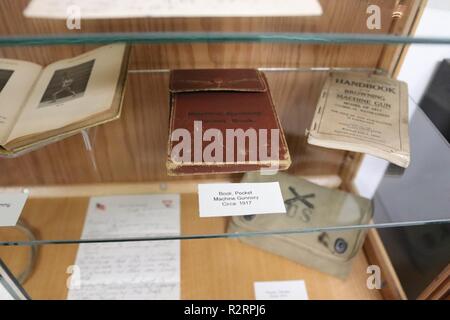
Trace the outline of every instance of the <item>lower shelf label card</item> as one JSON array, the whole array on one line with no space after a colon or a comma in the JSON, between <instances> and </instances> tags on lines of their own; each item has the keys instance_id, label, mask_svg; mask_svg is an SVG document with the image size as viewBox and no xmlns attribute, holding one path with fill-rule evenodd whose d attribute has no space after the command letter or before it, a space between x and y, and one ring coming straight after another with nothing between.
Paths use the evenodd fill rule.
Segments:
<instances>
[{"instance_id":1,"label":"lower shelf label card","mask_svg":"<svg viewBox=\"0 0 450 320\"><path fill-rule=\"evenodd\" d=\"M277 213L285 213L286 211L279 184L278 182L270 182L266 183L232 183L198 184L199 201L199 209L200 217L207 217L230 216Z\"/></svg>"},{"instance_id":2,"label":"lower shelf label card","mask_svg":"<svg viewBox=\"0 0 450 320\"><path fill-rule=\"evenodd\" d=\"M256 282L254 283L255 297L256 300L308 300L308 297L304 280L289 280L287 281L272 281Z\"/></svg>"},{"instance_id":3,"label":"lower shelf label card","mask_svg":"<svg viewBox=\"0 0 450 320\"><path fill-rule=\"evenodd\" d=\"M16 192L12 193L0 193L0 227L12 226L16 225L28 197L28 193L23 192Z\"/></svg>"}]
</instances>

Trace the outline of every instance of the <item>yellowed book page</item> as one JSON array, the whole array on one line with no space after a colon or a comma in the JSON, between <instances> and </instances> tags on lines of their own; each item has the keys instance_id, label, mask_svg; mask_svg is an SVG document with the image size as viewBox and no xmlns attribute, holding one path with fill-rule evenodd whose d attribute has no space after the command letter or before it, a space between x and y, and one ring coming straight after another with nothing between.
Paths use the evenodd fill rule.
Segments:
<instances>
[{"instance_id":1,"label":"yellowed book page","mask_svg":"<svg viewBox=\"0 0 450 320\"><path fill-rule=\"evenodd\" d=\"M380 76L374 75L343 73L332 73L325 84L318 103L308 138L308 143L327 147L360 152L366 152L393 161L402 166L407 166L409 162L408 107L407 83Z\"/></svg>"},{"instance_id":2,"label":"yellowed book page","mask_svg":"<svg viewBox=\"0 0 450 320\"><path fill-rule=\"evenodd\" d=\"M13 128L18 118L28 96L42 69L40 65L25 61L6 59L0 59L0 145L5 144L7 139Z\"/></svg>"},{"instance_id":3,"label":"yellowed book page","mask_svg":"<svg viewBox=\"0 0 450 320\"><path fill-rule=\"evenodd\" d=\"M59 61L49 65L43 71L26 103L17 123L8 139L10 141L27 135L40 133L60 128L83 120L96 114L106 111L111 107L120 73L125 44L113 44L98 48L79 56L69 59Z\"/></svg>"}]
</instances>

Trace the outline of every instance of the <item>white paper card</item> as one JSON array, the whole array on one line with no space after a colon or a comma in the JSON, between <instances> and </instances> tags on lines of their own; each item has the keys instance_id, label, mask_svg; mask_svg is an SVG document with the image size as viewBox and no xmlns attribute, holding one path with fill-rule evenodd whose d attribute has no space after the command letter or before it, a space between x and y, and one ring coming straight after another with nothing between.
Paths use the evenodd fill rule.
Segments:
<instances>
[{"instance_id":1,"label":"white paper card","mask_svg":"<svg viewBox=\"0 0 450 320\"><path fill-rule=\"evenodd\" d=\"M274 281L256 282L254 283L255 297L256 300L308 300L308 297L304 280L291 280L289 281Z\"/></svg>"},{"instance_id":2,"label":"white paper card","mask_svg":"<svg viewBox=\"0 0 450 320\"><path fill-rule=\"evenodd\" d=\"M0 227L12 226L16 225L25 204L28 197L28 193L17 192L13 193L0 193Z\"/></svg>"},{"instance_id":3,"label":"white paper card","mask_svg":"<svg viewBox=\"0 0 450 320\"><path fill-rule=\"evenodd\" d=\"M0 283L0 301L5 300L14 300L14 298L4 286Z\"/></svg>"},{"instance_id":4,"label":"white paper card","mask_svg":"<svg viewBox=\"0 0 450 320\"><path fill-rule=\"evenodd\" d=\"M71 268L71 285L67 299L180 299L180 245L178 239L168 241L152 241L117 243L105 243L81 244L78 250L75 266ZM125 238L176 235L180 234L180 200L179 195L163 194L159 195L143 195L96 197L91 198L81 239L106 238L120 237Z\"/></svg>"},{"instance_id":5,"label":"white paper card","mask_svg":"<svg viewBox=\"0 0 450 320\"><path fill-rule=\"evenodd\" d=\"M241 215L266 214L275 213L285 213L286 210L282 196L280 187L278 182L270 182L266 183L230 183L208 184L198 184L199 204L200 217L234 216Z\"/></svg>"},{"instance_id":6,"label":"white paper card","mask_svg":"<svg viewBox=\"0 0 450 320\"><path fill-rule=\"evenodd\" d=\"M79 13L82 19L145 17L233 17L284 16L316 16L322 14L322 9L318 0L203 0L126 0L32 0L24 12L24 16L31 17L66 19L72 17Z\"/></svg>"}]
</instances>

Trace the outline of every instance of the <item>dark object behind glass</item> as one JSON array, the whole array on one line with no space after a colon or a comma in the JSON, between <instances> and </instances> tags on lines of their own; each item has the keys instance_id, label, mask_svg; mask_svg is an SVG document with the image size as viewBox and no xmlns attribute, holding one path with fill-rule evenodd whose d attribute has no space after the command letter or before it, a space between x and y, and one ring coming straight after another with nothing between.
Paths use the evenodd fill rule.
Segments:
<instances>
[{"instance_id":1,"label":"dark object behind glass","mask_svg":"<svg viewBox=\"0 0 450 320\"><path fill-rule=\"evenodd\" d=\"M450 189L450 148L449 144L450 132L450 60L444 60L439 66L420 103L421 108L416 110L410 121L411 153L412 163L400 176L395 167L390 167L381 181L374 199L374 220L378 223L401 221L411 221L423 217L429 217L429 220L446 220L450 218L450 199L448 193ZM450 262L450 222L429 225L412 227L379 229L379 233L405 292L409 299L417 299L425 289L446 267Z\"/></svg>"},{"instance_id":2,"label":"dark object behind glass","mask_svg":"<svg viewBox=\"0 0 450 320\"><path fill-rule=\"evenodd\" d=\"M450 144L450 58L442 61L438 67L436 72L419 105L425 113L435 125Z\"/></svg>"}]
</instances>

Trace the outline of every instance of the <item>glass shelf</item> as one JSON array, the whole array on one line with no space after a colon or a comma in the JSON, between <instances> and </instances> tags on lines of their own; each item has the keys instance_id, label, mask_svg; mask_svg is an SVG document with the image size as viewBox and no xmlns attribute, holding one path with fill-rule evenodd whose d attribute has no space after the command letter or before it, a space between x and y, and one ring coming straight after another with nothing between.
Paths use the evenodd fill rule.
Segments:
<instances>
[{"instance_id":1,"label":"glass shelf","mask_svg":"<svg viewBox=\"0 0 450 320\"><path fill-rule=\"evenodd\" d=\"M0 192L29 192L29 198L16 226L0 228L0 258L5 260L24 282L32 269L36 272L25 284L35 298L66 298L67 267L73 265L81 248L107 248L113 251L141 246L179 245L182 298L212 298L253 298L253 282L265 279L290 279L301 274L307 283L327 283L322 287L311 287L311 298L330 298L339 289L344 297L353 298L360 295L371 298L381 298L380 293L366 287L366 266L373 264L367 252L356 254L351 281L341 281L247 244L288 237L298 244L311 240L323 250L338 255L335 239L346 239L347 235L358 233L361 237L370 229L384 229L379 234L398 228L427 225L440 230L419 234L421 249L428 254L429 241L448 233L450 222L450 144L421 109L423 105L414 80L409 88L411 165L405 170L378 159L387 169L373 197L367 195L357 182L374 177L360 177L359 166L372 157L357 153L317 147L307 143L305 131L310 128L318 98L329 73L336 71L380 74L402 80L401 69L413 49L421 49L420 55L412 55L415 64L408 79L427 78L419 67L423 62L430 72L432 67L427 58L436 55L436 48L450 48L450 29L436 27L429 33L420 30L418 21L425 7L425 1L375 1L381 9L381 26L371 30L368 25L368 2L358 0L319 0L323 13L317 16L261 17L158 17L81 19L81 29L68 30L65 19L31 18L23 14L29 0L3 0L0 4L0 58L29 61L45 66L60 60L77 56L103 44L126 42L132 46L122 113L120 119L43 146L14 158L0 158ZM239 183L244 174L224 174L196 176L168 176L166 166L169 112L169 70L191 68L255 68L265 73L293 161L287 173L326 187L366 196L373 207L373 218L362 220L338 204L329 216L296 224L304 213L301 202L295 214L284 213L253 216L200 218L197 192L199 183ZM129 232L127 224L140 223L123 214L115 229L84 236L89 201L93 197L123 195L155 195L180 195L180 216L170 223L179 225L179 233L155 232L153 226L142 224L138 232ZM251 223L271 218L292 222L259 227L256 223L251 231L233 231L231 221L240 219ZM153 259L152 251L141 258Z\"/></svg>"},{"instance_id":2,"label":"glass shelf","mask_svg":"<svg viewBox=\"0 0 450 320\"><path fill-rule=\"evenodd\" d=\"M61 34L0 37L0 46L27 46L60 45L99 44L105 44L119 42L138 44L192 43L213 42L231 42L235 43L244 42L308 44L390 44L394 45L403 44L450 44L450 37L426 37L404 36L385 34L317 33L251 33L235 32L231 33L219 32L198 33L194 32L145 32L123 33L106 33L99 33Z\"/></svg>"},{"instance_id":3,"label":"glass shelf","mask_svg":"<svg viewBox=\"0 0 450 320\"><path fill-rule=\"evenodd\" d=\"M401 50L416 45L430 48L450 45L450 33L412 35L413 19L419 11L415 0L397 7L395 2L381 5L381 28L372 30L367 27L367 3L357 0L335 1L320 1L323 11L321 16L308 17L224 18L178 18L82 19L81 30L68 30L65 20L27 18L23 14L25 3L8 0L3 3L9 11L0 27L0 53L2 57L32 61L43 65L88 51L92 45L116 42L133 43L123 114L119 120L50 145L15 159L0 159L5 175L0 177L0 188L4 190L29 188L31 197L21 217L36 233L36 241L24 240L10 234L8 228L0 228L0 245L19 245L64 243L134 241L250 237L318 232L342 232L353 229L378 228L450 222L450 215L444 201L438 202L435 198L446 199L445 187L433 185L433 179L446 177L450 149L445 139L437 133L433 137L443 154L435 159L434 167L442 172L432 172L432 168L415 168L414 159L411 167L386 178L397 181L413 179L417 170L426 171L424 189L409 196L424 204L432 202L443 206L424 207L412 201L405 212L399 205L396 212L381 212L383 202L376 199L373 222L363 224L345 221L332 221L299 229L278 229L241 233L226 233L227 218L198 218L196 187L201 181L221 181L238 182L242 175L202 177L195 181L192 177L167 177L165 168L169 70L177 68L257 68L266 73L277 111L284 129L293 160L290 173L333 187L350 190L347 174L351 175L350 165L359 155L307 145L304 131L309 128L318 95L329 71L346 71L394 75ZM93 239L79 239L89 196L127 193L129 189L139 193L156 193L173 192L182 194L181 233L168 235L142 234L119 238L97 237ZM410 129L428 122L419 107L411 122ZM414 146L423 138L417 133L411 133L412 159L420 156ZM418 104L410 97L409 105L414 107ZM399 203L409 203L406 194ZM400 188L391 181L390 188Z\"/></svg>"},{"instance_id":4,"label":"glass shelf","mask_svg":"<svg viewBox=\"0 0 450 320\"><path fill-rule=\"evenodd\" d=\"M420 1L395 1L371 4L357 0L345 0L341 1L319 0L320 12L310 15L279 15L251 16L251 14L239 15L243 10L239 6L234 15L217 17L202 16L200 10L200 16L151 16L152 11L146 16L116 18L98 13L91 15L85 7L82 12L79 29L70 29L67 25L67 11L60 8L56 19L43 16L35 17L25 15L26 1L4 0L3 5L5 26L21 25L12 32L10 28L0 28L0 46L29 46L91 44L101 44L115 42L126 42L138 44L200 43L207 42L230 42L234 43L249 42L270 43L283 42L295 44L450 44L450 34L435 37L434 33L411 36L414 25L414 20L425 4ZM374 24L371 18L376 16L378 22ZM47 12L51 16L53 12Z\"/></svg>"},{"instance_id":5,"label":"glass shelf","mask_svg":"<svg viewBox=\"0 0 450 320\"><path fill-rule=\"evenodd\" d=\"M49 184L29 186L30 198L20 218L35 232L36 240L22 239L12 227L0 228L0 246L26 246L33 245L148 241L254 237L281 235L300 236L305 233L346 232L357 229L381 228L443 223L450 222L448 190L449 171L445 169L450 161L450 147L448 143L417 105L411 96L409 100L410 111L416 110L410 124L411 155L412 163L406 170L388 170L384 183L395 189L403 188L404 193L397 191L397 199L389 199L395 210L387 212L383 208L384 204L375 196L373 221L362 223L342 212L339 219L331 221L326 220L300 228L274 228L235 233L226 231L230 217L202 218L198 217L197 184L204 182L239 182L242 174L227 176L202 176L200 181L189 177L169 177L162 173L161 182L149 183L144 181L136 182L132 176L118 184L109 179L107 173L110 166L125 165L129 160L123 152L128 146L117 139L116 150L108 148L108 156L119 160L104 163L101 136L121 124L123 120L100 127L91 132L69 138L78 141L77 159L66 163L68 172L79 170L80 159L85 158L87 167L99 184L89 185L53 186ZM384 73L384 70L369 68L330 68L326 67L302 68L279 68L261 67L267 76L276 105L280 107L279 116L285 123L285 132L290 145L300 144L297 149L292 148L294 174L329 187L347 189L335 168L341 168L343 153L308 145L304 138L305 128L295 119L307 116L302 106L309 103L302 93L310 86L312 78L315 86L320 88L328 72L335 70L369 73L373 72ZM81 238L81 232L90 196L124 194L181 193L181 232L177 234L159 234L143 233L117 237L100 234L92 238ZM162 83L166 86L168 82L168 70L164 69L129 70L131 87L138 85L147 88L151 95L157 95L152 91ZM43 154L65 150L66 143L73 145L72 141L62 141L24 156L37 160ZM164 172L164 146L160 154L145 162L145 166L155 166ZM417 147L423 143L423 132L432 138L434 148L425 155ZM133 115L133 97L126 96L123 119ZM430 167L416 167L416 158L430 158ZM167 110L167 102L165 98L155 102L154 110ZM138 151L145 154L155 152L155 148L144 142ZM420 189L411 186L420 172L426 172L420 183ZM10 170L17 171L16 159L4 159ZM20 190L20 187L10 186L3 190ZM293 87L299 87L298 93L289 90ZM283 110L296 110L287 114ZM131 154L130 161L138 156ZM404 180L411 185L401 185ZM435 157L437 149L440 157ZM313 164L309 159L315 159ZM413 198L409 191L414 193Z\"/></svg>"},{"instance_id":6,"label":"glass shelf","mask_svg":"<svg viewBox=\"0 0 450 320\"><path fill-rule=\"evenodd\" d=\"M437 207L433 214L428 213L428 217L421 216L417 217L417 211L412 213L409 219L404 212L393 212L393 216L386 218L380 210L375 206L374 218L372 222L361 224L357 222L349 223L345 221L353 218L343 211L338 221L325 221L319 224L312 224L303 228L288 227L283 229L271 228L246 232L228 232L227 227L230 217L200 218L198 214L197 194L191 193L181 194L181 213L180 217L181 229L180 234L155 234L143 232L138 234L115 236L99 234L93 237L81 238L81 232L89 200L88 198L42 198L29 200L22 214L21 218L35 234L36 239L26 239L15 231L15 227L0 227L0 246L22 246L56 244L98 243L109 243L153 241L185 240L227 238L260 237L280 235L288 235L295 238L307 233L324 233L335 232L339 234L344 234L353 230L359 230L371 228L383 228L405 226L412 226L450 222L450 214L437 212ZM427 202L426 198L419 198L417 202ZM121 227L117 226L116 232L121 232ZM294 216L292 221L301 218L298 216Z\"/></svg>"}]
</instances>

